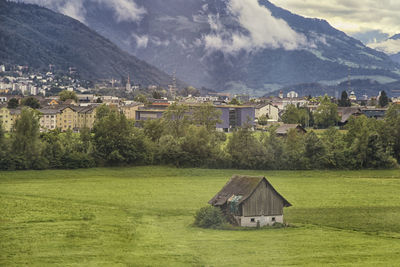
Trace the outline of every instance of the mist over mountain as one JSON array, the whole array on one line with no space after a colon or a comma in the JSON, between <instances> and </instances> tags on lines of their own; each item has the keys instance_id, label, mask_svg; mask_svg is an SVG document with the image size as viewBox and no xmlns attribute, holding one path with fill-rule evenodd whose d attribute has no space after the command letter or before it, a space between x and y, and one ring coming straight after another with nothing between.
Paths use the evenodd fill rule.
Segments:
<instances>
[{"instance_id":1,"label":"mist over mountain","mask_svg":"<svg viewBox=\"0 0 400 267\"><path fill-rule=\"evenodd\" d=\"M47 70L50 63L58 68L66 70L70 67L76 68L82 77L88 79L94 79L125 78L129 75L135 78L135 83L144 85L157 84L166 85L171 84L172 78L167 74L127 53L108 40L78 21L69 17L35 5L9 2L0 0L0 63L27 65L39 69Z\"/></svg>"},{"instance_id":2,"label":"mist over mountain","mask_svg":"<svg viewBox=\"0 0 400 267\"><path fill-rule=\"evenodd\" d=\"M114 42L123 49L170 74L175 71L178 77L197 87L206 87L220 91L243 92L261 95L289 85L307 83L338 84L351 75L353 79L369 79L378 81L383 84L394 82L399 79L400 67L386 54L367 47L359 41L332 27L325 20L305 18L278 7L265 0L176 0L172 1L158 0L116 0L112 1L96 0L53 1L25 0L43 4L77 18Z\"/></svg>"},{"instance_id":3,"label":"mist over mountain","mask_svg":"<svg viewBox=\"0 0 400 267\"><path fill-rule=\"evenodd\" d=\"M398 63L400 63L400 34L397 34L379 42L376 42L369 44L370 47L383 52L389 55L392 60Z\"/></svg>"}]
</instances>

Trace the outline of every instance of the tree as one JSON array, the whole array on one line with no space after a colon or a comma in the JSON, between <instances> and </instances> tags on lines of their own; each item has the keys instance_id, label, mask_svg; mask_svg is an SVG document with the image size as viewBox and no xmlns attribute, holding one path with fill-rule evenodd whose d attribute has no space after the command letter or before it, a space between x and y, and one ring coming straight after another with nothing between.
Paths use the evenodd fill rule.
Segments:
<instances>
[{"instance_id":1,"label":"tree","mask_svg":"<svg viewBox=\"0 0 400 267\"><path fill-rule=\"evenodd\" d=\"M305 150L304 154L307 160L307 168L314 169L319 169L324 167L325 161L325 147L323 143L319 138L314 132L315 131L311 131L306 134L304 142L305 144Z\"/></svg>"},{"instance_id":2,"label":"tree","mask_svg":"<svg viewBox=\"0 0 400 267\"><path fill-rule=\"evenodd\" d=\"M190 125L187 130L186 134L181 140L181 148L184 153L185 151L185 165L189 166L193 166L200 167L205 166L206 162L211 160L218 152L219 147L215 141L215 135L211 134L210 133L206 126L202 126Z\"/></svg>"},{"instance_id":3,"label":"tree","mask_svg":"<svg viewBox=\"0 0 400 267\"><path fill-rule=\"evenodd\" d=\"M400 163L400 105L391 105L386 113L385 118L385 122L382 135L383 135L382 140L386 149L386 151L390 152L392 156Z\"/></svg>"},{"instance_id":4,"label":"tree","mask_svg":"<svg viewBox=\"0 0 400 267\"><path fill-rule=\"evenodd\" d=\"M268 124L268 119L269 119L267 114L265 114L261 115L258 119L258 124L263 126Z\"/></svg>"},{"instance_id":5,"label":"tree","mask_svg":"<svg viewBox=\"0 0 400 267\"><path fill-rule=\"evenodd\" d=\"M388 105L389 101L389 99L385 91L381 91L381 94L378 101L379 102L379 106L382 107L386 107Z\"/></svg>"},{"instance_id":6,"label":"tree","mask_svg":"<svg viewBox=\"0 0 400 267\"><path fill-rule=\"evenodd\" d=\"M181 94L181 95L186 96L190 96L188 95L195 96L200 96L200 91L195 88L191 86L189 86L182 89Z\"/></svg>"},{"instance_id":7,"label":"tree","mask_svg":"<svg viewBox=\"0 0 400 267\"><path fill-rule=\"evenodd\" d=\"M22 105L35 109L41 108L40 107L40 103L36 98L32 97L27 97L22 100Z\"/></svg>"},{"instance_id":8,"label":"tree","mask_svg":"<svg viewBox=\"0 0 400 267\"><path fill-rule=\"evenodd\" d=\"M143 129L146 136L150 138L153 142L158 142L161 137L164 131L164 126L163 122L159 119L155 119L153 120L149 120L143 121Z\"/></svg>"},{"instance_id":9,"label":"tree","mask_svg":"<svg viewBox=\"0 0 400 267\"><path fill-rule=\"evenodd\" d=\"M286 109L284 113L283 113L281 118L284 123L291 124L300 124L304 127L309 125L310 117L309 112L304 108L297 108L295 105L291 104L286 107Z\"/></svg>"},{"instance_id":10,"label":"tree","mask_svg":"<svg viewBox=\"0 0 400 267\"><path fill-rule=\"evenodd\" d=\"M75 101L76 102L78 102L78 98L76 93L73 91L64 90L59 93L59 96L61 101L65 101L69 99L71 99Z\"/></svg>"},{"instance_id":11,"label":"tree","mask_svg":"<svg viewBox=\"0 0 400 267\"><path fill-rule=\"evenodd\" d=\"M18 99L15 98L11 98L8 102L7 108L12 109L16 109L18 107L19 103Z\"/></svg>"},{"instance_id":12,"label":"tree","mask_svg":"<svg viewBox=\"0 0 400 267\"><path fill-rule=\"evenodd\" d=\"M247 126L238 129L229 139L225 149L231 160L233 166L237 168L252 169L259 169L264 167L266 159L266 149L262 144L253 134L253 133L247 125Z\"/></svg>"},{"instance_id":13,"label":"tree","mask_svg":"<svg viewBox=\"0 0 400 267\"><path fill-rule=\"evenodd\" d=\"M80 135L81 148L81 152L86 153L87 153L90 151L91 145L91 132L89 128L87 127L83 127L80 131Z\"/></svg>"},{"instance_id":14,"label":"tree","mask_svg":"<svg viewBox=\"0 0 400 267\"><path fill-rule=\"evenodd\" d=\"M285 137L283 158L285 162L285 167L289 169L304 169L306 166L306 161L304 155L305 151L305 147L304 136L303 134L298 133L296 129L290 129L287 134L286 139Z\"/></svg>"},{"instance_id":15,"label":"tree","mask_svg":"<svg viewBox=\"0 0 400 267\"><path fill-rule=\"evenodd\" d=\"M325 167L329 168L338 169L347 169L352 168L353 165L351 155L348 146L344 140L344 135L335 128L331 127L324 132L321 137L325 147L325 152L326 158L325 163Z\"/></svg>"},{"instance_id":16,"label":"tree","mask_svg":"<svg viewBox=\"0 0 400 267\"><path fill-rule=\"evenodd\" d=\"M346 126L347 132L345 139L347 145L350 149L352 162L353 162L353 168L366 168L389 167L393 167L393 159L390 158L390 154L385 151L385 147L382 141L382 137L378 133L380 126L381 128L380 122L374 119L369 119L365 116L361 116L359 117L352 117Z\"/></svg>"},{"instance_id":17,"label":"tree","mask_svg":"<svg viewBox=\"0 0 400 267\"><path fill-rule=\"evenodd\" d=\"M264 167L268 169L280 169L284 168L283 160L283 145L282 138L277 137L276 133L276 129L277 127L276 126L270 128L267 134L262 135L262 143L266 150L266 154L265 163Z\"/></svg>"},{"instance_id":18,"label":"tree","mask_svg":"<svg viewBox=\"0 0 400 267\"><path fill-rule=\"evenodd\" d=\"M148 162L149 158L151 155L148 150L148 142L142 130L134 127L132 123L126 119L125 115L118 112L119 110L103 108L101 110L102 115L96 118L95 124L93 128L93 154L99 163L114 165L140 163Z\"/></svg>"},{"instance_id":19,"label":"tree","mask_svg":"<svg viewBox=\"0 0 400 267\"><path fill-rule=\"evenodd\" d=\"M180 137L184 136L185 128L189 125L190 121L188 111L189 113L189 107L186 105L174 103L173 104L169 106L163 115L163 120L165 124L165 128L164 129L173 136L176 137Z\"/></svg>"},{"instance_id":20,"label":"tree","mask_svg":"<svg viewBox=\"0 0 400 267\"><path fill-rule=\"evenodd\" d=\"M139 94L135 96L134 100L138 102L144 103L144 104L148 103L147 97L146 96L142 94Z\"/></svg>"},{"instance_id":21,"label":"tree","mask_svg":"<svg viewBox=\"0 0 400 267\"><path fill-rule=\"evenodd\" d=\"M21 112L20 118L15 122L14 129L12 135L12 149L16 156L20 156L24 161L22 166L17 166L17 168L27 169L30 168L40 168L43 163L45 163L43 158L41 156L41 143L39 137L39 131L40 127L39 122L39 116L37 112L31 109L27 108L23 108Z\"/></svg>"},{"instance_id":22,"label":"tree","mask_svg":"<svg viewBox=\"0 0 400 267\"><path fill-rule=\"evenodd\" d=\"M326 96L322 99L321 103L317 109L314 114L314 121L317 126L323 128L327 128L333 126L335 126L339 120L339 118L337 110L337 105L331 102L329 98Z\"/></svg>"},{"instance_id":23,"label":"tree","mask_svg":"<svg viewBox=\"0 0 400 267\"><path fill-rule=\"evenodd\" d=\"M240 101L235 98L233 98L229 103L229 104L234 105L240 105L241 104Z\"/></svg>"},{"instance_id":24,"label":"tree","mask_svg":"<svg viewBox=\"0 0 400 267\"><path fill-rule=\"evenodd\" d=\"M153 91L152 96L154 99L161 99L161 97L162 97L160 92L156 91Z\"/></svg>"},{"instance_id":25,"label":"tree","mask_svg":"<svg viewBox=\"0 0 400 267\"><path fill-rule=\"evenodd\" d=\"M342 91L341 98L338 102L338 106L341 107L349 107L351 106L351 102L346 91Z\"/></svg>"},{"instance_id":26,"label":"tree","mask_svg":"<svg viewBox=\"0 0 400 267\"><path fill-rule=\"evenodd\" d=\"M210 132L216 129L216 125L221 122L221 119L220 119L222 112L215 107L211 104L205 103L207 104L202 104L198 106L195 106L193 112L192 116L193 118L193 122L197 125L205 126L208 131Z\"/></svg>"}]
</instances>

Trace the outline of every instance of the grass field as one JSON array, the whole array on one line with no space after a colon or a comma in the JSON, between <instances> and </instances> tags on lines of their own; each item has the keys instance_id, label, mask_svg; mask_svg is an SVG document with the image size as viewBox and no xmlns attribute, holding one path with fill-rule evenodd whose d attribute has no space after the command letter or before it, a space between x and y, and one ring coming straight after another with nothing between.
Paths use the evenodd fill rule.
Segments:
<instances>
[{"instance_id":1,"label":"grass field","mask_svg":"<svg viewBox=\"0 0 400 267\"><path fill-rule=\"evenodd\" d=\"M311 266L377 266L394 266L400 263L400 170L376 171L306 171L302 172L278 171L254 171L179 169L164 167L138 167L63 171L0 172L0 266L73 266L286 266L290 265ZM292 203L293 207L285 209L285 219L293 227L277 229L245 230L205 230L191 226L194 212L205 204L228 180L235 173L258 175L265 175L280 193Z\"/></svg>"}]
</instances>

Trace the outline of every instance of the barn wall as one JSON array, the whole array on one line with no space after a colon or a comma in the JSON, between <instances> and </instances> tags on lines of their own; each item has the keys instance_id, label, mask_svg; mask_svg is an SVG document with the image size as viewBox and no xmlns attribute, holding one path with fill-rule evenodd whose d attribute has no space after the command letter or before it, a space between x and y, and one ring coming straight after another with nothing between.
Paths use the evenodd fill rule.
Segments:
<instances>
[{"instance_id":1,"label":"barn wall","mask_svg":"<svg viewBox=\"0 0 400 267\"><path fill-rule=\"evenodd\" d=\"M274 215L283 215L283 200L273 191L269 185L267 188L267 184L264 180L256 189L253 193L242 205L242 216L256 216L267 215L265 216Z\"/></svg>"},{"instance_id":2,"label":"barn wall","mask_svg":"<svg viewBox=\"0 0 400 267\"><path fill-rule=\"evenodd\" d=\"M259 222L261 227L264 226L268 225L272 225L276 223L283 223L283 215L280 215L276 216L264 216L244 217L240 217L240 226L245 227L257 227L257 222Z\"/></svg>"}]
</instances>

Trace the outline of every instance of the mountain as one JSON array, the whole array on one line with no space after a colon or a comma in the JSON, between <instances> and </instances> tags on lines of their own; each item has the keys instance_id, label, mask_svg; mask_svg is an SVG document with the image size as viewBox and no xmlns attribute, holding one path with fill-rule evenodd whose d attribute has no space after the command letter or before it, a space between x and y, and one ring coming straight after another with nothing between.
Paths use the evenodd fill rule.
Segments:
<instances>
[{"instance_id":1,"label":"mountain","mask_svg":"<svg viewBox=\"0 0 400 267\"><path fill-rule=\"evenodd\" d=\"M76 68L82 77L87 79L126 78L129 74L135 82L143 85L158 84L165 86L171 83L171 77L165 73L143 61L123 51L110 41L76 20L66 16L36 5L8 2L4 0L0 0L0 63L27 65L39 69L47 69L50 63L61 69Z\"/></svg>"},{"instance_id":2,"label":"mountain","mask_svg":"<svg viewBox=\"0 0 400 267\"><path fill-rule=\"evenodd\" d=\"M389 55L391 59L395 62L400 63L400 34L398 34L391 36L391 37L379 42L374 42L367 45L370 46L370 47L377 50L385 53Z\"/></svg>"},{"instance_id":3,"label":"mountain","mask_svg":"<svg viewBox=\"0 0 400 267\"><path fill-rule=\"evenodd\" d=\"M312 83L298 84L290 86L284 87L280 89L270 93L265 94L265 96L277 96L281 90L285 96L289 91L294 91L298 93L300 97L304 97L309 95L313 96L317 96L326 94L330 96L340 97L342 91L346 91L349 92L354 91L356 95L359 99L366 95L369 97L373 97L378 95L380 91L384 90L388 95L390 97L394 96L399 97L400 95L400 81L396 81L384 84L382 84L374 80L368 79L355 79L350 81L350 87L348 81L344 81L334 85L329 85L318 83Z\"/></svg>"},{"instance_id":4,"label":"mountain","mask_svg":"<svg viewBox=\"0 0 400 267\"><path fill-rule=\"evenodd\" d=\"M158 0L144 0L126 1L114 1L114 6L103 1L81 0L83 12L79 14L87 24L101 34L112 40L123 49L171 74L175 71L178 77L197 87L205 87L219 91L246 92L261 95L292 84L315 83L330 85L342 82L350 74L353 79L366 79L377 80L383 83L396 82L400 77L400 66L391 60L386 54L367 47L359 41L332 27L324 20L302 17L280 8L265 0L176 0L172 1Z\"/></svg>"},{"instance_id":5,"label":"mountain","mask_svg":"<svg viewBox=\"0 0 400 267\"><path fill-rule=\"evenodd\" d=\"M392 60L400 64L400 34L396 34L390 38L389 39L391 43L392 43L395 48L395 52L398 52L391 55L390 56Z\"/></svg>"}]
</instances>

